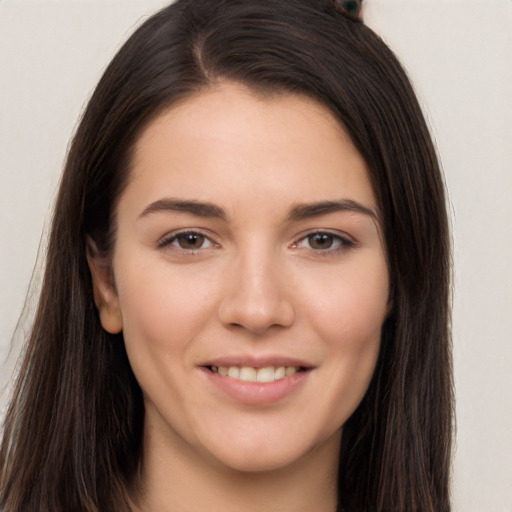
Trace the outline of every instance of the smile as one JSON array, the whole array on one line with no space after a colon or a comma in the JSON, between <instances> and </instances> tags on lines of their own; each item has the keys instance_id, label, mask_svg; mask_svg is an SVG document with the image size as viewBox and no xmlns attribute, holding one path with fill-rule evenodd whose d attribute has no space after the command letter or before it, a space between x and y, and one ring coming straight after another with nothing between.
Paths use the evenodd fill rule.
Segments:
<instances>
[{"instance_id":1,"label":"smile","mask_svg":"<svg viewBox=\"0 0 512 512\"><path fill-rule=\"evenodd\" d=\"M277 367L269 366L261 368L258 368L246 366L241 367L235 366L210 366L209 368L213 373L217 373L221 376L246 382L270 383L293 375L302 369L300 367L290 366L281 366Z\"/></svg>"},{"instance_id":2,"label":"smile","mask_svg":"<svg viewBox=\"0 0 512 512\"><path fill-rule=\"evenodd\" d=\"M274 365L269 361L238 362L225 360L200 366L199 368L209 384L232 399L245 404L255 406L269 405L274 404L297 392L307 381L314 367L307 365L303 366L297 361L277 361Z\"/></svg>"}]
</instances>

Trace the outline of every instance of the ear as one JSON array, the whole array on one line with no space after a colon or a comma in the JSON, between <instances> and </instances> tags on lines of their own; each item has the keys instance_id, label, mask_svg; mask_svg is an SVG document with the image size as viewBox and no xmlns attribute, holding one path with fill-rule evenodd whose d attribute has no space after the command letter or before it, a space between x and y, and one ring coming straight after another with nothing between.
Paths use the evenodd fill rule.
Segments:
<instances>
[{"instance_id":1,"label":"ear","mask_svg":"<svg viewBox=\"0 0 512 512\"><path fill-rule=\"evenodd\" d=\"M123 327L123 322L116 290L115 289L110 258L108 258L99 251L96 243L91 237L87 236L86 241L86 255L92 279L94 297L94 301L99 313L100 321L104 329L111 334L117 334L121 332Z\"/></svg>"}]
</instances>

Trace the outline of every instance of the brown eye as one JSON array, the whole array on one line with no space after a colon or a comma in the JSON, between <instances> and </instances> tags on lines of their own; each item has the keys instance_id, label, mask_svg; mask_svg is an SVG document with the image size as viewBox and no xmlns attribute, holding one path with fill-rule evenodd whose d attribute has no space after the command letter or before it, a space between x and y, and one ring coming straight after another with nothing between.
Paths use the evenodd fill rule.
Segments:
<instances>
[{"instance_id":1,"label":"brown eye","mask_svg":"<svg viewBox=\"0 0 512 512\"><path fill-rule=\"evenodd\" d=\"M329 249L334 245L335 239L334 235L327 233L315 233L307 237L309 245L312 249L318 250L322 250Z\"/></svg>"},{"instance_id":2,"label":"brown eye","mask_svg":"<svg viewBox=\"0 0 512 512\"><path fill-rule=\"evenodd\" d=\"M291 245L295 249L305 249L317 254L330 255L340 255L357 245L347 237L325 231L317 231L315 232L311 232L299 240L298 240Z\"/></svg>"},{"instance_id":3,"label":"brown eye","mask_svg":"<svg viewBox=\"0 0 512 512\"><path fill-rule=\"evenodd\" d=\"M165 249L168 251L174 251L174 255L182 254L184 255L188 253L194 254L207 249L218 247L209 236L198 231L182 231L180 232L172 232L162 238L157 245L159 249Z\"/></svg>"},{"instance_id":4,"label":"brown eye","mask_svg":"<svg viewBox=\"0 0 512 512\"><path fill-rule=\"evenodd\" d=\"M189 250L200 249L202 248L205 242L206 238L205 236L198 233L182 233L175 237L177 244L180 248Z\"/></svg>"}]
</instances>

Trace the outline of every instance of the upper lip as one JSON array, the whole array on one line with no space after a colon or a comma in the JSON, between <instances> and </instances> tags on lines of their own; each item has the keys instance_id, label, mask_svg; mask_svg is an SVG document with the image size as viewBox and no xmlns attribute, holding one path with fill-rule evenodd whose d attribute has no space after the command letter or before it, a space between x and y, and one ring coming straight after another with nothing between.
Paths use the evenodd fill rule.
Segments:
<instances>
[{"instance_id":1,"label":"upper lip","mask_svg":"<svg viewBox=\"0 0 512 512\"><path fill-rule=\"evenodd\" d=\"M298 358L277 355L271 356L258 357L253 355L239 355L235 356L222 356L209 359L199 365L203 367L213 366L232 367L230 366L243 367L263 368L266 367L296 367L306 369L312 369L314 365Z\"/></svg>"}]
</instances>

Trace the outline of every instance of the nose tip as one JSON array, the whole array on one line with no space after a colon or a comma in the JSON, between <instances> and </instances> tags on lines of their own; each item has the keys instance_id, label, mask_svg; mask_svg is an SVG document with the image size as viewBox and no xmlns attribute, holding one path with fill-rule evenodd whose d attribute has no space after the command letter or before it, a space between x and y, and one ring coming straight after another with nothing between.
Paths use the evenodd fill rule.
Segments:
<instances>
[{"instance_id":1,"label":"nose tip","mask_svg":"<svg viewBox=\"0 0 512 512\"><path fill-rule=\"evenodd\" d=\"M218 313L222 322L227 325L241 327L255 334L262 334L272 327L288 327L293 324L294 312L290 304L282 302L270 304L271 303L263 304L254 302L250 303L242 301L233 301L228 305L224 300Z\"/></svg>"},{"instance_id":2,"label":"nose tip","mask_svg":"<svg viewBox=\"0 0 512 512\"><path fill-rule=\"evenodd\" d=\"M264 271L234 274L230 289L224 296L219 307L219 318L223 324L243 328L254 334L262 334L273 327L290 327L295 321L295 311L292 303L289 299L288 291L286 285L274 274L278 272Z\"/></svg>"}]
</instances>

